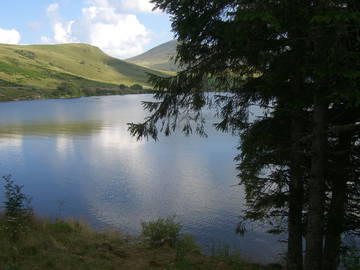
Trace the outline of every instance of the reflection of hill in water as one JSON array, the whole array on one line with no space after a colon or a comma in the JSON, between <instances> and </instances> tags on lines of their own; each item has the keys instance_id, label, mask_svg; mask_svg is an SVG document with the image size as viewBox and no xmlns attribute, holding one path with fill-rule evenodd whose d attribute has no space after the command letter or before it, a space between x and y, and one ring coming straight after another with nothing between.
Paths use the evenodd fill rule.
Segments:
<instances>
[{"instance_id":1,"label":"reflection of hill in water","mask_svg":"<svg viewBox=\"0 0 360 270\"><path fill-rule=\"evenodd\" d=\"M100 121L88 121L84 122L44 122L24 123L4 124L0 124L0 137L11 137L15 135L22 135L45 136L56 136L60 135L79 136L87 136L99 132L102 128L104 124Z\"/></svg>"},{"instance_id":2,"label":"reflection of hill in water","mask_svg":"<svg viewBox=\"0 0 360 270\"><path fill-rule=\"evenodd\" d=\"M12 173L18 184L25 186L25 192L34 199L32 203L35 211L46 216L52 216L59 212L59 201L65 202L62 212L64 217L82 216L97 229L111 228L118 229L127 233L136 233L140 231L140 221L177 214L177 218L184 226L184 231L194 235L204 248L211 246L215 243L238 247L243 256L250 257L266 262L270 260L282 251L277 236L267 236L259 229L240 238L235 235L235 230L244 202L243 186L232 186L238 182L233 158L237 153L238 138L227 134L218 133L210 123L217 121L210 110L206 112L208 138L201 138L197 136L185 137L177 133L169 137L163 137L157 142L143 140L139 141L129 135L126 123L142 121L147 115L142 109L141 101L151 101L151 95L127 95L63 100L46 100L6 103L0 105L0 170L3 174ZM0 201L2 201L3 192L0 192Z\"/></svg>"}]
</instances>

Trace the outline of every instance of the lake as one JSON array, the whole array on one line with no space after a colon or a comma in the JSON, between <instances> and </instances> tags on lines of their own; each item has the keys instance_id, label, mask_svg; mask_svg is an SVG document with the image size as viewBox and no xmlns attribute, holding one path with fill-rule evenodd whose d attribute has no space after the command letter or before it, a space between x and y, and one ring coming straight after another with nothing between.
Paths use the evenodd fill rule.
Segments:
<instances>
[{"instance_id":1,"label":"lake","mask_svg":"<svg viewBox=\"0 0 360 270\"><path fill-rule=\"evenodd\" d=\"M262 227L254 225L251 231L242 238L234 232L244 205L244 192L242 187L238 185L237 173L233 159L237 153L238 139L228 134L217 132L212 125L215 120L210 111L206 112L208 138L194 136L186 137L180 134L161 138L158 142L142 140L138 141L129 135L126 123L142 121L146 115L141 106L141 101L151 100L152 95L127 95L120 96L92 97L69 99L26 101L0 103L0 171L2 175L12 174L15 182L24 186L24 192L33 198L32 205L36 213L51 217L82 217L95 229L113 228L132 233L140 232L140 222L173 215L184 225L184 231L192 234L207 252L213 246L229 245L236 248L246 258L265 262L269 262L285 249L277 242L277 238L264 233ZM0 199L4 200L2 185Z\"/></svg>"}]
</instances>

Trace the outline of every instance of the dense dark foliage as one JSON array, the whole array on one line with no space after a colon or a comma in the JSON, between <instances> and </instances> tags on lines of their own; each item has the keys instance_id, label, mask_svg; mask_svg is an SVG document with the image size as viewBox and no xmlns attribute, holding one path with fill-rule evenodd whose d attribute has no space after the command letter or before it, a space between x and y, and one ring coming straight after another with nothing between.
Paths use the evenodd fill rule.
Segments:
<instances>
[{"instance_id":1,"label":"dense dark foliage","mask_svg":"<svg viewBox=\"0 0 360 270\"><path fill-rule=\"evenodd\" d=\"M241 140L238 162L240 183L245 185L248 209L244 213L243 220L266 220L273 225L273 232L288 231L288 268L309 270L334 269L338 267L342 233L359 234L359 189L360 78L360 3L354 0L310 1L295 0L229 1L152 0L156 7L170 14L173 30L179 42L177 60L182 68L178 75L168 78L150 76L150 81L159 92L154 95L157 101L144 103L144 107L152 114L141 124L130 124L129 129L134 136L157 139L159 130L168 136L178 127L187 134L194 132L205 135L202 109L207 105L215 107L220 121L216 126L219 130L236 133ZM254 105L260 107L264 114L254 120L249 117L249 110ZM227 92L210 95L203 90ZM306 240L305 255L303 260L303 236Z\"/></svg>"}]
</instances>

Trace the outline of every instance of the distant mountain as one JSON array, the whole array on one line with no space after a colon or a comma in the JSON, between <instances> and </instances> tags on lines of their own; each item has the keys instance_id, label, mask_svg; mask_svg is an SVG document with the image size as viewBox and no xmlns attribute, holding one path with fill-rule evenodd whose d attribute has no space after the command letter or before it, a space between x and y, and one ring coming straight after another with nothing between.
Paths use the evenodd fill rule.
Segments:
<instances>
[{"instance_id":1,"label":"distant mountain","mask_svg":"<svg viewBox=\"0 0 360 270\"><path fill-rule=\"evenodd\" d=\"M154 69L168 71L176 72L178 69L177 64L176 66L171 58L176 55L176 49L177 43L176 39L171 41L167 42L155 47L144 53L140 55L127 59L126 61L139 65Z\"/></svg>"},{"instance_id":2,"label":"distant mountain","mask_svg":"<svg viewBox=\"0 0 360 270\"><path fill-rule=\"evenodd\" d=\"M122 84L129 85L137 83L147 87L147 72L154 73L158 75L164 75L164 73L140 66L108 56L98 48L87 44L70 44L48 45L14 45L0 44L0 86L32 86L46 88L56 88L62 81L71 81L82 87L112 86Z\"/></svg>"}]
</instances>

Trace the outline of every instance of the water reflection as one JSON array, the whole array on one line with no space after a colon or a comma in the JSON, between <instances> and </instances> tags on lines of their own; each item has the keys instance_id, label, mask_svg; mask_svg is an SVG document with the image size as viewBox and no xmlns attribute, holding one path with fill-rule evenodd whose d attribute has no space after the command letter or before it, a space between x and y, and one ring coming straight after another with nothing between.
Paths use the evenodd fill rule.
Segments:
<instances>
[{"instance_id":1,"label":"water reflection","mask_svg":"<svg viewBox=\"0 0 360 270\"><path fill-rule=\"evenodd\" d=\"M242 239L234 234L244 196L242 187L233 185L237 183L234 159L236 151L237 138L216 132L211 125L212 118L207 127L209 138L187 137L176 135L166 138L162 137L158 143L151 141L137 141L128 134L126 123L141 121L145 116L139 101L152 99L149 95L127 96L35 101L4 103L0 104L0 114L8 116L0 119L0 170L3 174L12 173L18 183L25 185L25 191L33 198L33 204L37 212L48 215L82 216L88 219L89 223L98 228L109 227L119 228L132 233L138 233L140 221L156 217L176 214L188 232L194 234L201 243L205 244L214 240L238 245L244 255L258 259L268 260L276 254L278 250L272 239L260 231L254 232ZM64 203L59 211L59 201ZM259 256L259 250L267 257Z\"/></svg>"},{"instance_id":2,"label":"water reflection","mask_svg":"<svg viewBox=\"0 0 360 270\"><path fill-rule=\"evenodd\" d=\"M91 134L98 132L102 129L103 124L99 121L94 122L38 122L26 123L4 124L0 125L0 137L7 138L13 138L17 136L55 136L55 137L64 135L71 136L91 136Z\"/></svg>"},{"instance_id":3,"label":"water reflection","mask_svg":"<svg viewBox=\"0 0 360 270\"><path fill-rule=\"evenodd\" d=\"M13 134L11 134L10 138L9 138L5 140L1 139L2 138L2 134L0 134L0 150L13 149L13 148L17 149L21 149L22 143L23 139L22 141L23 136L18 134L19 135Z\"/></svg>"}]
</instances>

